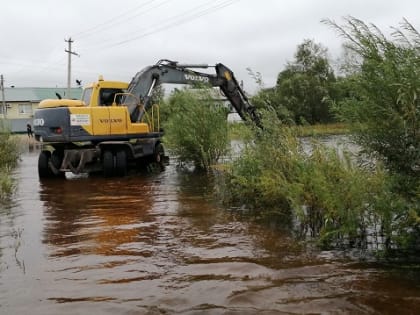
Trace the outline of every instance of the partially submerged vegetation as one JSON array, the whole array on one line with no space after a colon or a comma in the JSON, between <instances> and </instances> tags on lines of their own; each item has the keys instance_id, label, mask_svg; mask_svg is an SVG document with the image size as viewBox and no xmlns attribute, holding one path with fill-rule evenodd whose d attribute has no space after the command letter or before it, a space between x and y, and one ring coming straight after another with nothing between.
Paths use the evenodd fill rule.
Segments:
<instances>
[{"instance_id":1,"label":"partially submerged vegetation","mask_svg":"<svg viewBox=\"0 0 420 315\"><path fill-rule=\"evenodd\" d=\"M271 220L278 219L302 237L314 239L323 247L346 247L375 248L387 251L406 248L419 250L420 228L420 127L419 123L420 61L420 35L406 20L402 25L402 30L396 29L392 39L388 39L374 26L369 26L354 18L347 18L344 27L328 21L347 41L348 54L354 55L343 66L347 71L345 77L335 77L326 61L324 49L308 41L298 47L295 63L289 64L286 70L280 73L276 88L262 89L252 100L264 114L264 130L252 130L245 124L235 124L229 130L231 138L242 138L244 147L240 155L224 168L224 186L218 189L227 205L237 205L261 218ZM354 156L349 152L328 148L314 141L310 146L310 150L304 150L298 137L318 134L320 128L312 126L320 122L337 122L331 133L350 133L361 148L362 157ZM183 111L184 117L172 126L180 128L185 134L178 133L175 137L190 139L189 148L198 147L190 135L198 136L197 129L187 131L188 121L203 109L199 106ZM222 116L213 120L204 138L208 141L223 139L222 148L226 143L221 134L227 130L225 126L219 128L215 121ZM218 159L214 158L202 164L206 170ZM253 76L261 83L261 78L258 73ZM305 99L305 95L314 95L309 99ZM221 155L226 150L218 148ZM183 143L178 142L174 148Z\"/></svg>"},{"instance_id":2,"label":"partially submerged vegetation","mask_svg":"<svg viewBox=\"0 0 420 315\"><path fill-rule=\"evenodd\" d=\"M329 65L324 48L308 40L298 47L295 60L280 73L275 87L268 89L262 88L251 100L262 112L263 131L244 122L228 126L226 109L220 101L215 101L208 89L201 87L199 94L195 89L176 90L162 107L163 126L165 130L165 144L180 162L208 172L229 152L230 139L240 139L243 147L240 155L225 165L218 188L219 196L229 206L245 209L259 219L280 222L301 238L315 240L321 246L327 248L345 247L374 248L389 252L394 249L420 249L420 99L420 34L405 20L401 30L395 29L392 39L388 39L375 27L353 18L347 18L344 27L330 21L326 21L347 40L347 53L352 56L343 65L345 76L337 78ZM18 146L3 127L0 134L0 199L5 199L13 193L14 183L10 173L17 164ZM316 135L349 134L362 149L363 156L356 156L350 152L329 148L316 141ZM308 149L303 147L300 137L314 137ZM263 86L259 73L253 76Z\"/></svg>"},{"instance_id":3,"label":"partially submerged vegetation","mask_svg":"<svg viewBox=\"0 0 420 315\"><path fill-rule=\"evenodd\" d=\"M349 125L342 123L331 123L327 124L304 125L295 126L297 136L306 137L315 137L335 135L341 135L350 134L350 129Z\"/></svg>"},{"instance_id":4,"label":"partially submerged vegetation","mask_svg":"<svg viewBox=\"0 0 420 315\"><path fill-rule=\"evenodd\" d=\"M167 117L164 122L165 136L165 144L182 163L192 163L196 168L200 169L207 170L226 154L228 149L228 137L227 130L228 126L226 121L227 111L225 107L221 104L216 104L211 95L209 89L202 88L200 94L191 89L177 90L169 98L167 106L162 105L163 117Z\"/></svg>"},{"instance_id":5,"label":"partially submerged vegetation","mask_svg":"<svg viewBox=\"0 0 420 315\"><path fill-rule=\"evenodd\" d=\"M0 121L0 202L10 197L14 190L15 184L12 175L12 170L16 167L18 159L19 154L18 147L18 143L15 138L12 137L10 133L4 125L2 121Z\"/></svg>"},{"instance_id":6,"label":"partially submerged vegetation","mask_svg":"<svg viewBox=\"0 0 420 315\"><path fill-rule=\"evenodd\" d=\"M348 18L345 25L341 26L331 21L327 22L345 38L349 53L354 54L353 62L347 62L348 74L346 78L348 82L348 88L353 90L347 98L339 100L335 105L335 110L342 120L350 123L355 139L372 158L380 159L392 173L400 174L413 179L420 177L420 101L418 97L420 90L420 35L414 27L405 20L401 25L401 29L395 28L391 40L387 39L383 33L373 25L367 25L361 21L354 18Z\"/></svg>"},{"instance_id":7,"label":"partially submerged vegetation","mask_svg":"<svg viewBox=\"0 0 420 315\"><path fill-rule=\"evenodd\" d=\"M259 136L246 143L241 155L227 168L225 186L221 189L226 204L243 206L256 216L264 220L287 223L301 237L314 239L323 247L359 246L365 248L377 245L387 250L394 246L413 245L408 240L412 237L409 226L413 227L410 209L414 209L416 204L393 190L393 176L382 168L380 163L358 166L356 158L352 153L327 147L315 141L311 144L310 152L305 151L294 129L285 126L277 119L264 120L264 131L259 131Z\"/></svg>"}]
</instances>

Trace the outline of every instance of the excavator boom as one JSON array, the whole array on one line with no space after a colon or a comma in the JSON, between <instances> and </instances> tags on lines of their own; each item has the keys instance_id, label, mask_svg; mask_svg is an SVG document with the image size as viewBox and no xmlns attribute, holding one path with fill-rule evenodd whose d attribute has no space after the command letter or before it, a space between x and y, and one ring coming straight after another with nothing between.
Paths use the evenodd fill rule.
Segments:
<instances>
[{"instance_id":1,"label":"excavator boom","mask_svg":"<svg viewBox=\"0 0 420 315\"><path fill-rule=\"evenodd\" d=\"M223 93L243 120L251 119L257 126L261 127L260 119L256 112L255 107L250 104L247 97L234 76L233 72L223 64L219 63L214 66L210 66L205 64L182 64L167 60L161 60L153 66L146 67L136 74L130 83L128 89L128 93L135 95L141 100L144 108L140 111L138 107L129 108L130 116L133 122L140 121L145 112L151 106L150 101L153 90L157 85L165 83L176 84L195 84L200 83L214 87L218 87ZM192 69L198 68L215 68L215 74L202 73Z\"/></svg>"}]
</instances>

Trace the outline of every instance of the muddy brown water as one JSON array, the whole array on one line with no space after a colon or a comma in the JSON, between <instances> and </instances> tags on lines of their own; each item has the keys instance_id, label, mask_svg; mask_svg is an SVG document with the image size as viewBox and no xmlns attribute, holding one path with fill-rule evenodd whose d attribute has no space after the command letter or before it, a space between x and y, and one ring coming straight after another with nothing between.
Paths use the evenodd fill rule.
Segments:
<instances>
[{"instance_id":1,"label":"muddy brown water","mask_svg":"<svg viewBox=\"0 0 420 315\"><path fill-rule=\"evenodd\" d=\"M297 245L290 236L278 230L254 222L216 204L205 177L179 172L172 163L160 174L133 174L124 178L106 179L99 177L69 177L65 180L39 181L36 166L38 153L35 149L25 151L16 174L18 181L17 194L13 202L2 206L0 216L0 314L420 314L420 270L414 265L391 265L360 261L331 251L308 250Z\"/></svg>"}]
</instances>

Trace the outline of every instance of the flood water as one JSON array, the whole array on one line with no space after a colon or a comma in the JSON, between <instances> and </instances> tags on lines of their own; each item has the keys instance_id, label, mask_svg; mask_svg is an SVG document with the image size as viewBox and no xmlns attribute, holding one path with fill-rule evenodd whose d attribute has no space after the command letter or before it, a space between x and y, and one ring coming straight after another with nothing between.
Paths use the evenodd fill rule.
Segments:
<instances>
[{"instance_id":1,"label":"flood water","mask_svg":"<svg viewBox=\"0 0 420 315\"><path fill-rule=\"evenodd\" d=\"M205 177L178 171L172 163L160 174L135 174L122 178L107 179L100 177L69 177L65 180L39 181L36 168L38 152L26 150L16 174L18 181L17 196L11 204L2 206L0 216L0 314L7 314L400 314L420 314L420 267L406 264L387 264L356 259L331 251L309 250L295 243L291 237L277 229L256 223L234 211L221 207L215 201Z\"/></svg>"}]
</instances>

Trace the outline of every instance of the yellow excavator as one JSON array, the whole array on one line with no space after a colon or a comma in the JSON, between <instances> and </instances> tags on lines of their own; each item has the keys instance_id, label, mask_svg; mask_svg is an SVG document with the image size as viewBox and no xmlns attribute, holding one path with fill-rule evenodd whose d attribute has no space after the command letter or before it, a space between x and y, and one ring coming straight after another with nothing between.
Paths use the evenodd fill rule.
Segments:
<instances>
[{"instance_id":1,"label":"yellow excavator","mask_svg":"<svg viewBox=\"0 0 420 315\"><path fill-rule=\"evenodd\" d=\"M145 68L136 74L130 83L114 81L106 81L101 78L96 82L85 87L80 100L58 99L43 100L34 114L34 129L35 139L43 144L38 160L38 173L40 178L63 177L66 171L76 174L102 171L105 177L125 175L131 162L148 160L162 164L166 158L161 140L163 133L154 117L144 119L148 116L153 116L155 112L151 102L153 90L162 83L181 84L195 84L200 83L219 88L230 102L243 120L251 119L256 125L261 126L259 117L229 68L220 63L213 66L202 64L182 64L168 60L161 60L155 64ZM215 68L215 74L204 73L193 70L199 68Z\"/></svg>"}]
</instances>

